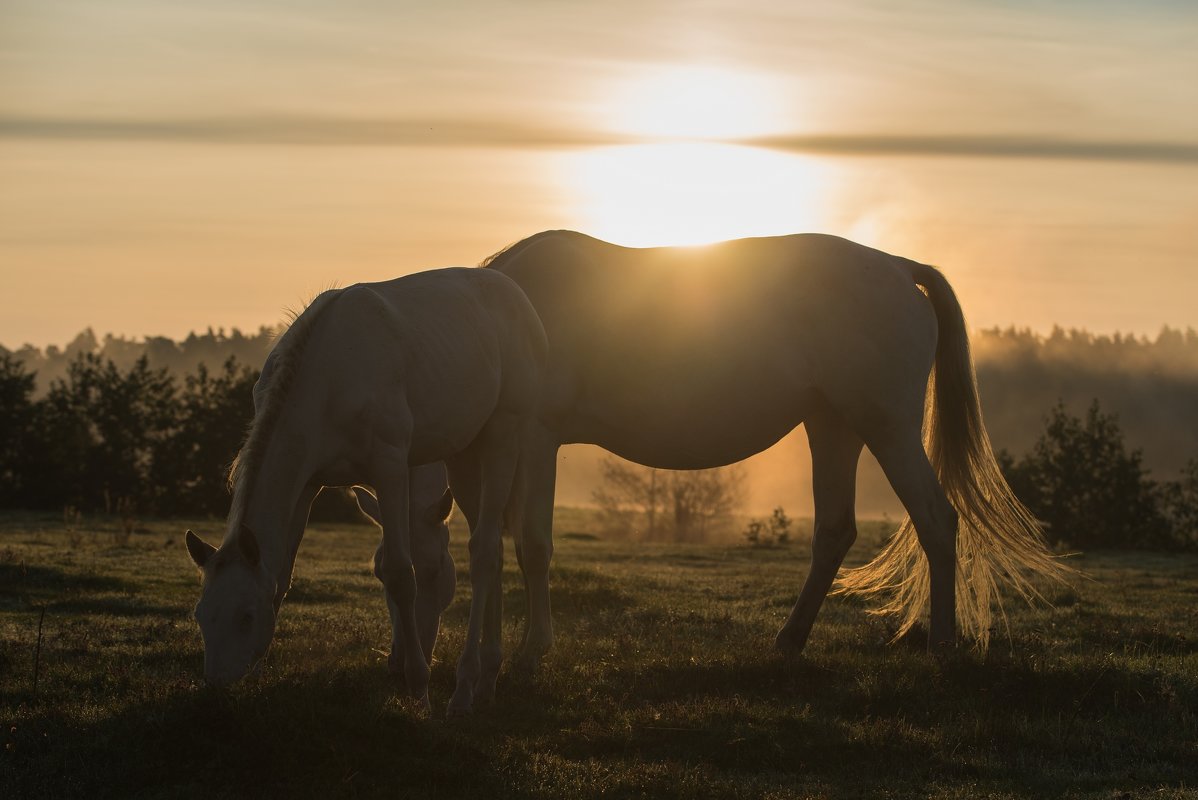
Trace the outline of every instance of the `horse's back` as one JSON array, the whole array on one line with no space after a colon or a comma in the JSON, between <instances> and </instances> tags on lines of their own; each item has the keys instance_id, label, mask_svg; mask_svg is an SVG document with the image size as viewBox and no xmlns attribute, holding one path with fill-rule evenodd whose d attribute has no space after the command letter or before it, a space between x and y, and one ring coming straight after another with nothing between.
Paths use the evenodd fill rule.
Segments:
<instances>
[{"instance_id":1,"label":"horse's back","mask_svg":"<svg viewBox=\"0 0 1198 800\"><path fill-rule=\"evenodd\" d=\"M362 420L374 420L384 438L392 442L410 441L414 462L434 461L461 450L498 409L529 409L535 404L546 348L544 330L522 291L509 278L474 268L451 268L416 273L389 281L357 284L341 289L315 322L305 361L306 394L323 397L329 420L342 420L349 429Z\"/></svg>"},{"instance_id":2,"label":"horse's back","mask_svg":"<svg viewBox=\"0 0 1198 800\"><path fill-rule=\"evenodd\" d=\"M935 320L925 296L917 289L901 259L837 237L811 234L738 240L694 248L624 248L569 231L540 233L493 259L490 265L517 281L541 317L550 340L550 401L566 440L593 441L641 461L682 466L744 457L772 443L802 421L809 408L822 397L865 417L888 391L922 400L922 388L935 350Z\"/></svg>"}]
</instances>

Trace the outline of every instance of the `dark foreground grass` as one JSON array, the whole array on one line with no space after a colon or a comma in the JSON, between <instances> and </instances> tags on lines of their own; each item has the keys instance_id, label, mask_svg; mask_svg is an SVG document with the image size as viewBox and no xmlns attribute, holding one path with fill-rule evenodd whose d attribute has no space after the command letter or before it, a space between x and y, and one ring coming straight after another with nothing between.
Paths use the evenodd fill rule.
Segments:
<instances>
[{"instance_id":1,"label":"dark foreground grass","mask_svg":"<svg viewBox=\"0 0 1198 800\"><path fill-rule=\"evenodd\" d=\"M1198 797L1198 558L1108 553L1076 559L1093 580L1055 591L1053 609L1010 608L1010 637L1000 631L985 658L965 651L936 660L914 643L887 644L889 629L850 600L831 598L802 661L788 665L770 651L806 569L807 548L753 549L741 546L671 546L605 542L581 533L585 519L563 516L553 578L557 646L535 677L503 671L497 703L464 722L443 722L469 601L461 530L454 532L462 592L450 610L432 675L433 719L424 719L385 674L389 631L380 589L365 567L375 539L369 528L314 528L306 537L267 668L260 676L223 693L201 686L202 644L189 612L200 590L176 523L155 523L120 547L104 531L73 538L47 519L8 517L0 522L0 797L681 797ZM507 645L515 644L525 602L511 567L505 574ZM34 692L39 615L45 609L42 638Z\"/></svg>"}]
</instances>

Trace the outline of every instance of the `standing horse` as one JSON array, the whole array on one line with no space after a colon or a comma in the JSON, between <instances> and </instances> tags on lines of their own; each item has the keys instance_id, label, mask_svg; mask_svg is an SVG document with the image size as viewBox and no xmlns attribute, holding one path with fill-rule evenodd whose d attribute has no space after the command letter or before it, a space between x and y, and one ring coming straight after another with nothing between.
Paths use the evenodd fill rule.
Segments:
<instances>
[{"instance_id":1,"label":"standing horse","mask_svg":"<svg viewBox=\"0 0 1198 800\"><path fill-rule=\"evenodd\" d=\"M534 660L552 645L548 582L556 455L561 443L592 443L645 466L675 469L711 468L736 462L769 447L798 425L805 424L812 452L815 523L811 571L775 644L786 653L800 653L856 533L854 506L856 467L863 445L870 448L909 515L882 553L868 565L841 576L841 590L888 597L881 610L899 615L903 633L930 607L929 644L933 649L956 643L956 621L985 648L999 578L1028 598L1037 594L1032 577L1067 574L1045 548L1037 525L1003 480L984 429L962 311L949 284L937 269L831 236L810 234L731 241L706 247L629 249L569 231L549 231L523 240L483 262L519 283L541 318L551 345L538 424L524 453L527 485L526 525L516 544L530 603L523 653Z\"/></svg>"},{"instance_id":2,"label":"standing horse","mask_svg":"<svg viewBox=\"0 0 1198 800\"><path fill-rule=\"evenodd\" d=\"M264 656L273 634L277 611L289 584L310 501L321 486L364 484L376 488L383 535L380 575L395 612L408 691L428 706L429 661L419 634L436 628L416 618L417 607L439 614L441 609L418 598L418 577L431 597L440 597L443 544L429 548L435 557L414 562L425 546L412 540L411 480L415 466L445 460L451 484L457 472L471 476L471 612L450 711L469 711L481 679L479 637L489 600L498 594L502 552L500 525L514 485L520 451L539 395L546 345L543 328L520 288L498 272L474 269L442 269L325 293L300 315L272 352L256 390L254 423L231 473L233 499L224 541L215 549L192 534L187 537L188 551L204 573L204 588L195 613L205 641L205 674L212 683L237 681Z\"/></svg>"}]
</instances>

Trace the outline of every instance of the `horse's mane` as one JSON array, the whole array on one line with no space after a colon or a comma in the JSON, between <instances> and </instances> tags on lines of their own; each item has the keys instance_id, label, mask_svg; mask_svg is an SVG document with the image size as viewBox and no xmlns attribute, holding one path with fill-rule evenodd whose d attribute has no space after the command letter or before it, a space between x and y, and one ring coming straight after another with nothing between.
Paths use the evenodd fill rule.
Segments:
<instances>
[{"instance_id":1,"label":"horse's mane","mask_svg":"<svg viewBox=\"0 0 1198 800\"><path fill-rule=\"evenodd\" d=\"M256 404L255 414L248 431L246 440L230 467L227 480L233 496L226 536L226 542L240 529L255 477L263 459L278 416L285 403L289 389L316 321L323 309L340 294L340 290L329 290L320 294L299 313L292 312L289 326L280 336L268 359L273 361L269 374L264 374L258 379L267 381Z\"/></svg>"},{"instance_id":2,"label":"horse's mane","mask_svg":"<svg viewBox=\"0 0 1198 800\"><path fill-rule=\"evenodd\" d=\"M517 254L536 242L544 238L565 234L575 234L571 231L557 230L550 230L537 233L509 245L481 261L478 266L482 268L494 267L498 268L503 262Z\"/></svg>"}]
</instances>

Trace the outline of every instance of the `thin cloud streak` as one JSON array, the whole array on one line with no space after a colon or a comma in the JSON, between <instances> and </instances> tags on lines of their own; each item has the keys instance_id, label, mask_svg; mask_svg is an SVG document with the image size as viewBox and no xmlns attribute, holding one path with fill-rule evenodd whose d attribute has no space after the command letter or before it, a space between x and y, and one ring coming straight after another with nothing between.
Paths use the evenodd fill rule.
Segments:
<instances>
[{"instance_id":1,"label":"thin cloud streak","mask_svg":"<svg viewBox=\"0 0 1198 800\"><path fill-rule=\"evenodd\" d=\"M868 156L956 156L990 158L1034 158L1159 163L1198 164L1198 144L1176 142L1086 140L1043 137L999 136L959 136L943 135L925 136L814 135L758 137L741 143L777 150L816 154Z\"/></svg>"},{"instance_id":2,"label":"thin cloud streak","mask_svg":"<svg viewBox=\"0 0 1198 800\"><path fill-rule=\"evenodd\" d=\"M293 116L184 118L153 120L0 116L0 138L12 140L184 142L209 144L341 146L569 148L627 145L663 140L610 132L556 129L505 122L455 119L347 118ZM822 135L780 135L729 140L725 143L812 155L965 157L1108 161L1191 165L1198 164L1198 144L1186 142L1080 139L1027 136L826 134Z\"/></svg>"},{"instance_id":3,"label":"thin cloud streak","mask_svg":"<svg viewBox=\"0 0 1198 800\"><path fill-rule=\"evenodd\" d=\"M558 130L498 122L464 120L356 119L289 116L186 118L155 120L137 120L0 116L0 138L69 141L149 141L215 144L296 145L314 146L505 147L531 148L554 147L581 147L635 143L634 137Z\"/></svg>"}]
</instances>

